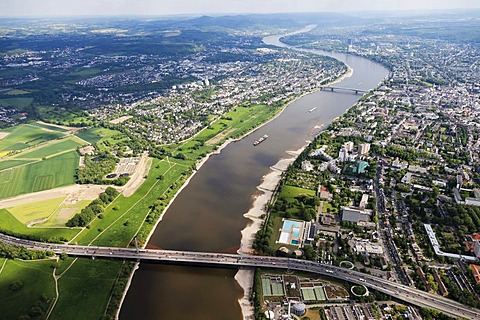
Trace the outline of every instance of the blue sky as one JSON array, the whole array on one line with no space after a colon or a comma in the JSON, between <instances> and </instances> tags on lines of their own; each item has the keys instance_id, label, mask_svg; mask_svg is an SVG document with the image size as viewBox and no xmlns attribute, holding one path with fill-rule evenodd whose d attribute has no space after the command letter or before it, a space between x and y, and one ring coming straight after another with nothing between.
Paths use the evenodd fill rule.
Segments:
<instances>
[{"instance_id":1,"label":"blue sky","mask_svg":"<svg viewBox=\"0 0 480 320\"><path fill-rule=\"evenodd\" d=\"M480 0L0 0L0 16L64 16L87 15L153 15L194 14L237 13L266 13L289 12L324 12L375 11L441 9L466 8L480 8Z\"/></svg>"}]
</instances>

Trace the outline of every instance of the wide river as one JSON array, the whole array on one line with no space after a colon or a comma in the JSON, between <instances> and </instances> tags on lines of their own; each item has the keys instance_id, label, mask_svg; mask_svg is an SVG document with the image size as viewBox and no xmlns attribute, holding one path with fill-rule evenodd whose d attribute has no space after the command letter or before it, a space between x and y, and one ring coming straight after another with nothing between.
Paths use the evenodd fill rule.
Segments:
<instances>
[{"instance_id":1,"label":"wide river","mask_svg":"<svg viewBox=\"0 0 480 320\"><path fill-rule=\"evenodd\" d=\"M231 143L217 155L213 156L204 164L170 206L149 242L149 246L165 249L235 253L239 248L241 232L250 221L242 216L249 210L263 178L280 159L290 157L286 151L300 149L320 131L319 126L328 124L359 100L360 95L320 91L299 98L288 106L281 115L240 141ZM161 319L240 320L242 316L238 300L244 292L233 277L238 270L164 265L144 262L136 272L120 312L120 319ZM352 76L344 79L335 86L364 89L374 89L388 74L388 70L380 65L353 55L315 51L316 53L331 56L349 65L353 71ZM279 36L264 37L265 44L286 47L279 40ZM270 135L266 141L255 147L251 143L265 134ZM314 107L318 107L314 112L307 112Z\"/></svg>"}]
</instances>

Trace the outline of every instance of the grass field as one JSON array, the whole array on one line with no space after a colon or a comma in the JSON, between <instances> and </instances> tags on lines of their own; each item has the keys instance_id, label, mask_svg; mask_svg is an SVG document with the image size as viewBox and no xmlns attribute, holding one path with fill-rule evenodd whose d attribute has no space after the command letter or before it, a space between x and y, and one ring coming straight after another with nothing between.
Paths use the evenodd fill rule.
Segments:
<instances>
[{"instance_id":1,"label":"grass field","mask_svg":"<svg viewBox=\"0 0 480 320\"><path fill-rule=\"evenodd\" d=\"M46 239L50 239L55 238L57 239L64 238L68 240L71 239L79 233L80 229L58 228L43 228L37 227L33 228L29 228L14 217L9 211L4 209L0 209L0 229L9 231L24 235L34 236Z\"/></svg>"},{"instance_id":2,"label":"grass field","mask_svg":"<svg viewBox=\"0 0 480 320\"><path fill-rule=\"evenodd\" d=\"M75 135L84 140L93 144L95 143L100 150L110 149L110 146L114 146L116 142L128 139L125 135L118 131L104 128L90 128L92 129L83 130Z\"/></svg>"},{"instance_id":3,"label":"grass field","mask_svg":"<svg viewBox=\"0 0 480 320\"><path fill-rule=\"evenodd\" d=\"M112 287L116 280L122 262L118 261L99 259L94 260L88 259L79 259L65 273L58 282L60 295L56 305L51 315L50 320L57 319L100 319L104 312L109 298Z\"/></svg>"},{"instance_id":4,"label":"grass field","mask_svg":"<svg viewBox=\"0 0 480 320\"><path fill-rule=\"evenodd\" d=\"M64 136L64 134L57 132L47 132L41 128L25 124L26 125L21 125L10 128L7 130L3 130L0 132L9 132L9 135L2 139L0 139L0 152L6 152L25 149L25 148L34 146L40 143L56 139L60 137Z\"/></svg>"},{"instance_id":5,"label":"grass field","mask_svg":"<svg viewBox=\"0 0 480 320\"><path fill-rule=\"evenodd\" d=\"M33 203L26 204L19 206L8 208L7 209L14 217L22 223L26 225L32 221L41 219L49 217L55 210L57 210L61 203L64 201L65 197L58 198L45 200Z\"/></svg>"},{"instance_id":6,"label":"grass field","mask_svg":"<svg viewBox=\"0 0 480 320\"><path fill-rule=\"evenodd\" d=\"M79 156L75 150L40 161L2 171L0 173L0 199L33 192L44 190L75 183L75 172L78 166Z\"/></svg>"},{"instance_id":7,"label":"grass field","mask_svg":"<svg viewBox=\"0 0 480 320\"><path fill-rule=\"evenodd\" d=\"M290 201L294 199L296 197L303 194L310 195L315 195L315 191L298 187L292 186L284 186L279 196L279 197L283 197L289 200Z\"/></svg>"},{"instance_id":8,"label":"grass field","mask_svg":"<svg viewBox=\"0 0 480 320\"><path fill-rule=\"evenodd\" d=\"M0 276L0 310L2 310L1 319L19 319L20 316L26 315L32 306L44 295L51 300L55 297L55 289L51 266L53 261L30 261L8 260ZM9 287L14 281L21 281L23 288L12 292Z\"/></svg>"}]
</instances>

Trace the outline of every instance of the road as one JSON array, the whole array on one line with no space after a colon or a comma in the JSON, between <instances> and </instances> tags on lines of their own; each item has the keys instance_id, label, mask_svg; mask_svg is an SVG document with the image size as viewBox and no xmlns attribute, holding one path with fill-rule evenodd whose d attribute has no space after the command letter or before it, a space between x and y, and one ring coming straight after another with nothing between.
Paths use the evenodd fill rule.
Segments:
<instances>
[{"instance_id":1,"label":"road","mask_svg":"<svg viewBox=\"0 0 480 320\"><path fill-rule=\"evenodd\" d=\"M111 247L101 247L44 243L20 239L0 234L0 241L14 245L20 245L33 250L50 250L58 254L64 252L68 255L93 258L98 257L137 260L181 264L213 265L231 267L253 267L287 269L314 273L362 285L386 294L413 305L439 310L449 315L471 319L480 319L480 310L469 307L449 299L367 274L331 265L304 260L264 256L230 254L165 250L138 249Z\"/></svg>"}]
</instances>

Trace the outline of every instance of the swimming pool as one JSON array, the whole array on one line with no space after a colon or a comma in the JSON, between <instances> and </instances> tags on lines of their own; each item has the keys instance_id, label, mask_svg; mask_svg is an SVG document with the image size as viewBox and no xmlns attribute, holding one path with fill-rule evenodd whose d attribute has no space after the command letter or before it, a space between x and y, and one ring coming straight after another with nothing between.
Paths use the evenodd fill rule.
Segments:
<instances>
[{"instance_id":1,"label":"swimming pool","mask_svg":"<svg viewBox=\"0 0 480 320\"><path fill-rule=\"evenodd\" d=\"M285 231L290 231L294 228L302 228L303 226L303 222L290 220L285 220L283 223L283 227L281 228Z\"/></svg>"},{"instance_id":2,"label":"swimming pool","mask_svg":"<svg viewBox=\"0 0 480 320\"><path fill-rule=\"evenodd\" d=\"M281 243L292 245L299 245L301 241L301 237L302 231L304 227L304 222L300 221L290 220L284 220L283 223L280 236L278 242Z\"/></svg>"}]
</instances>

